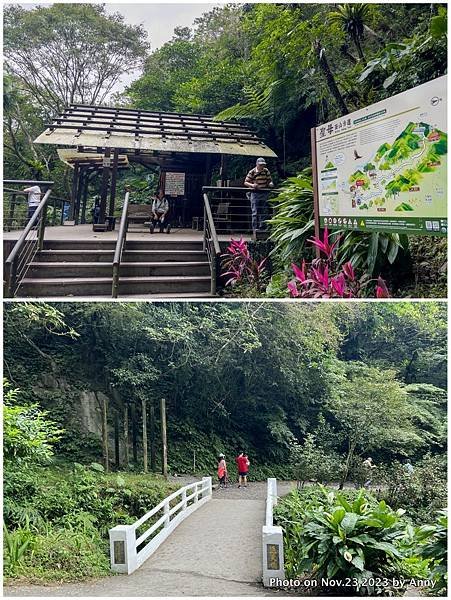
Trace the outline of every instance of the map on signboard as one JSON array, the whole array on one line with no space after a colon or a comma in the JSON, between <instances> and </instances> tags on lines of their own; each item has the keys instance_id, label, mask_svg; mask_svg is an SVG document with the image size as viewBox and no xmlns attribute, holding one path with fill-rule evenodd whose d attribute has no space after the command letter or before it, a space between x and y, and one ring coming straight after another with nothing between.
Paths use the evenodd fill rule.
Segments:
<instances>
[{"instance_id":1,"label":"map on signboard","mask_svg":"<svg viewBox=\"0 0 451 600\"><path fill-rule=\"evenodd\" d=\"M169 196L185 196L185 173L181 172L165 172L165 194Z\"/></svg>"},{"instance_id":2,"label":"map on signboard","mask_svg":"<svg viewBox=\"0 0 451 600\"><path fill-rule=\"evenodd\" d=\"M316 132L317 176L320 217L321 225L333 228L358 229L369 231L391 231L443 235L447 234L447 137L446 114L446 80L445 76L317 128Z\"/></svg>"}]
</instances>

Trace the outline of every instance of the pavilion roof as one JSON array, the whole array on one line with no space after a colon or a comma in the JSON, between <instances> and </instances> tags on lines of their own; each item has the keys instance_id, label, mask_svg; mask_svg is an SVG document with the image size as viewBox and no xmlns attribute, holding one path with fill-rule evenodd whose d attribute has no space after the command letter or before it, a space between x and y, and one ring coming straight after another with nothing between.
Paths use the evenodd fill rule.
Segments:
<instances>
[{"instance_id":1,"label":"pavilion roof","mask_svg":"<svg viewBox=\"0 0 451 600\"><path fill-rule=\"evenodd\" d=\"M212 116L195 114L154 112L132 109L87 105L73 104L62 112L33 143L76 147L82 151L91 148L97 151L108 148L119 148L122 153L131 154L167 152L240 155L272 157L277 155L257 136L249 129L240 124L213 120Z\"/></svg>"}]
</instances>

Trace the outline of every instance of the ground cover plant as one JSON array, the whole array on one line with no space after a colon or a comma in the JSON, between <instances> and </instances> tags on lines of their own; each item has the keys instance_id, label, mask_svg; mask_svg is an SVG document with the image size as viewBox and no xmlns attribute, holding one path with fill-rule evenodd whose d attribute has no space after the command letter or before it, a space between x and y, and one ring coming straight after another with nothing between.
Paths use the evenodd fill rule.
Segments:
<instances>
[{"instance_id":1,"label":"ground cover plant","mask_svg":"<svg viewBox=\"0 0 451 600\"><path fill-rule=\"evenodd\" d=\"M383 501L378 501L372 493L365 489L341 492L321 486L294 491L283 499L275 509L275 519L284 529L285 574L291 578L315 578L319 583L319 588L325 591L335 588L338 595L403 595L411 578L426 579L431 578L434 583L434 595L446 594L446 584L444 580L446 557L444 552L446 518L443 513L439 514L437 524L415 526L404 509L394 510ZM399 581L399 585L389 584L394 580ZM331 579L338 583L327 584Z\"/></svg>"}]
</instances>

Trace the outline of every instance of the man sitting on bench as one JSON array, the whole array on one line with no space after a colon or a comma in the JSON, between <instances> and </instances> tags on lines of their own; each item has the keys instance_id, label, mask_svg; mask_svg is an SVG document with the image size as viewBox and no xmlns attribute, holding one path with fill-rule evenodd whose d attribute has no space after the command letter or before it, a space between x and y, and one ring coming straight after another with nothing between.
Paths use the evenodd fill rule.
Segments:
<instances>
[{"instance_id":1,"label":"man sitting on bench","mask_svg":"<svg viewBox=\"0 0 451 600\"><path fill-rule=\"evenodd\" d=\"M157 196L153 199L152 206L152 213L150 227L150 233L154 232L156 226L158 225L161 233L163 233L165 228L167 233L170 234L171 226L168 219L169 207L169 203L167 199L164 194L164 190L160 189Z\"/></svg>"}]
</instances>

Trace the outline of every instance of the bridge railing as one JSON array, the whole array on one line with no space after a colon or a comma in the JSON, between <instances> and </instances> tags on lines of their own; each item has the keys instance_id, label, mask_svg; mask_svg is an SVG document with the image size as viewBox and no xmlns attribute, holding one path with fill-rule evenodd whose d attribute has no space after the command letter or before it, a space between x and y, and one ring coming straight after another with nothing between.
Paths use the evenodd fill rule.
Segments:
<instances>
[{"instance_id":1,"label":"bridge railing","mask_svg":"<svg viewBox=\"0 0 451 600\"><path fill-rule=\"evenodd\" d=\"M132 525L119 525L109 530L111 569L116 572L130 574L140 567L157 549L161 544L183 520L212 498L212 477L205 477L200 481L186 485L166 498Z\"/></svg>"},{"instance_id":2,"label":"bridge railing","mask_svg":"<svg viewBox=\"0 0 451 600\"><path fill-rule=\"evenodd\" d=\"M268 477L267 484L265 523L262 528L263 564L263 585L267 587L275 586L270 579L285 579L283 542L283 531L282 527L274 525L273 514L273 510L277 503L277 479Z\"/></svg>"}]
</instances>

